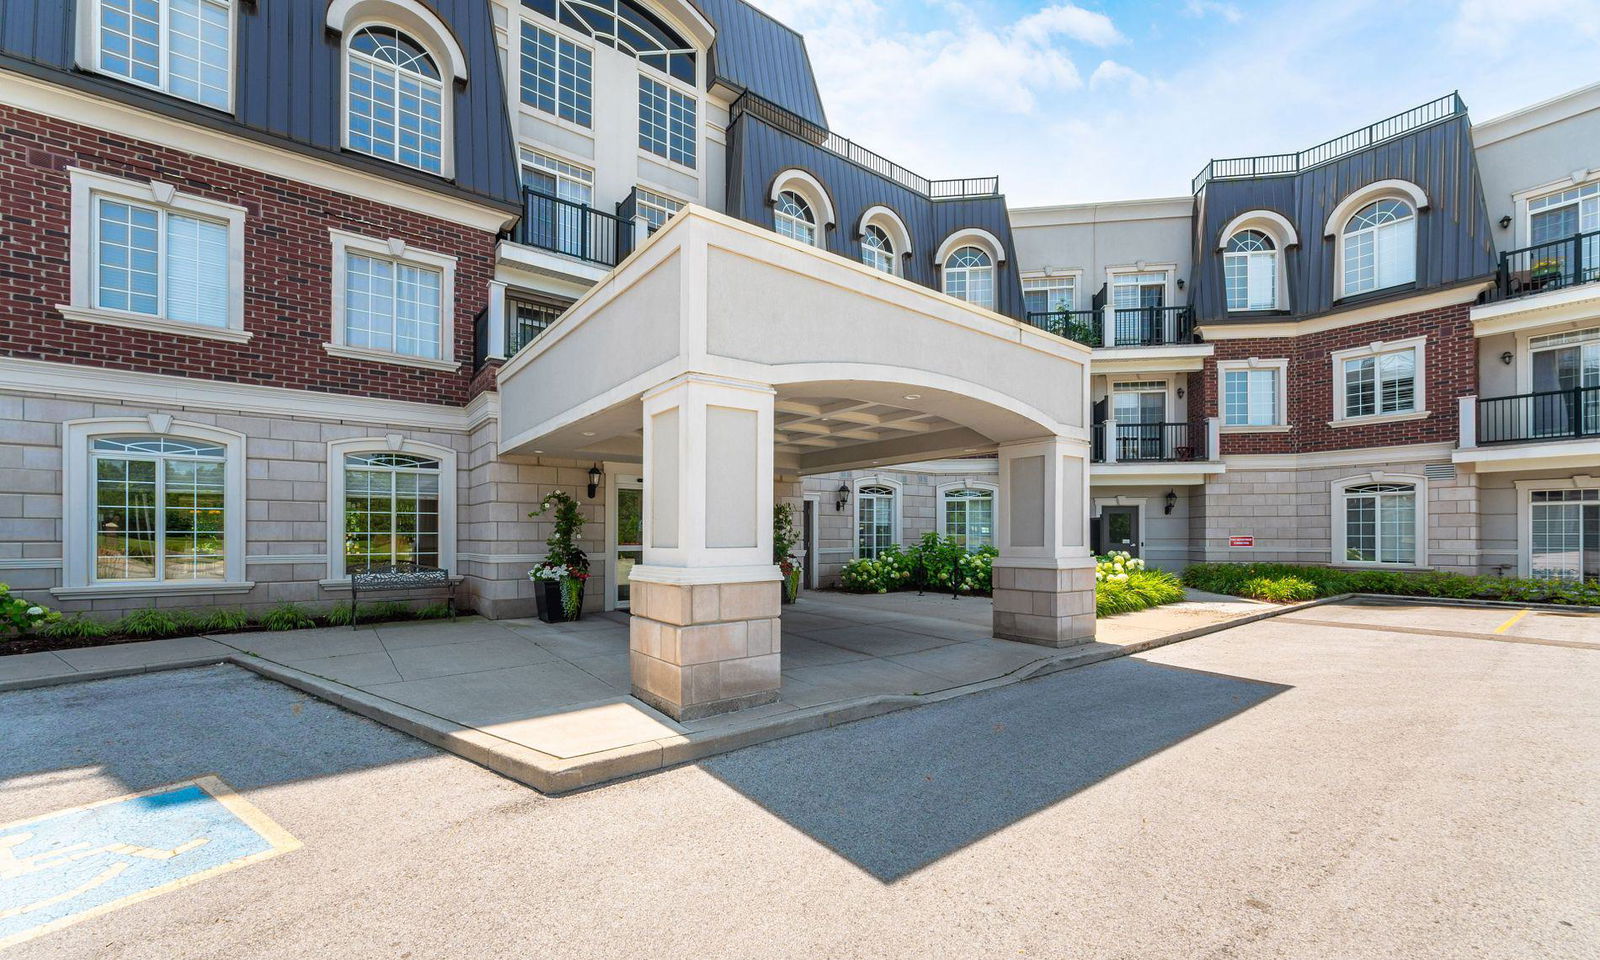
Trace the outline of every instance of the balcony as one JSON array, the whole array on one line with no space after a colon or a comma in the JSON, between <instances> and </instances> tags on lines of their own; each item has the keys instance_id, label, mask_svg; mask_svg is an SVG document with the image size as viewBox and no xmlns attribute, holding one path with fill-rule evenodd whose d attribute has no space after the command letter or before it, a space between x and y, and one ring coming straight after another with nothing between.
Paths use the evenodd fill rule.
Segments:
<instances>
[{"instance_id":1,"label":"balcony","mask_svg":"<svg viewBox=\"0 0 1600 960\"><path fill-rule=\"evenodd\" d=\"M1474 463L1481 472L1537 469L1592 465L1600 455L1600 385L1489 398L1463 397L1459 400L1459 448L1452 458L1457 462Z\"/></svg>"},{"instance_id":2,"label":"balcony","mask_svg":"<svg viewBox=\"0 0 1600 960\"><path fill-rule=\"evenodd\" d=\"M474 370L481 369L488 359L509 359L556 321L566 309L566 305L533 300L514 295L506 297L492 307L487 307L474 316Z\"/></svg>"},{"instance_id":3,"label":"balcony","mask_svg":"<svg viewBox=\"0 0 1600 960\"><path fill-rule=\"evenodd\" d=\"M1152 463L1189 463L1208 460L1207 449L1215 449L1216 438L1211 435L1211 418L1203 429L1186 422L1125 423L1106 421L1096 424L1092 439L1091 460L1095 463L1115 464ZM1108 448L1107 437L1114 438Z\"/></svg>"},{"instance_id":4,"label":"balcony","mask_svg":"<svg viewBox=\"0 0 1600 960\"><path fill-rule=\"evenodd\" d=\"M1600 281L1600 231L1592 231L1501 253L1494 286L1489 292L1488 301L1512 300L1579 286Z\"/></svg>"},{"instance_id":5,"label":"balcony","mask_svg":"<svg viewBox=\"0 0 1600 960\"><path fill-rule=\"evenodd\" d=\"M1106 339L1109 345L1117 347L1139 346L1146 347L1194 343L1194 324L1192 308L1185 306L1163 307L1109 308L1110 334Z\"/></svg>"},{"instance_id":6,"label":"balcony","mask_svg":"<svg viewBox=\"0 0 1600 960\"><path fill-rule=\"evenodd\" d=\"M1092 347L1102 346L1101 310L1074 310L1070 311L1028 312L1025 317L1028 324L1056 335Z\"/></svg>"},{"instance_id":7,"label":"balcony","mask_svg":"<svg viewBox=\"0 0 1600 960\"><path fill-rule=\"evenodd\" d=\"M559 254L606 268L615 267L631 239L632 224L615 215L529 188L522 188L523 213L520 220L506 236L511 242Z\"/></svg>"}]
</instances>

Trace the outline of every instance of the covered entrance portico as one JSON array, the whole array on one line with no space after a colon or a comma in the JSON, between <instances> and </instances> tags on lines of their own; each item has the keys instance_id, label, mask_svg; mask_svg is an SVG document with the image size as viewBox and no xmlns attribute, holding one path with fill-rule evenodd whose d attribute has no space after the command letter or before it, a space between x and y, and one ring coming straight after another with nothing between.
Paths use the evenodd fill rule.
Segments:
<instances>
[{"instance_id":1,"label":"covered entrance portico","mask_svg":"<svg viewBox=\"0 0 1600 960\"><path fill-rule=\"evenodd\" d=\"M501 371L500 453L640 463L643 547L630 575L630 663L634 695L679 720L770 702L780 687L780 579L772 554L772 505L781 498L801 509L801 475L998 451L1001 487L993 621L994 636L1059 647L1094 638L1093 570L1088 551L1087 348L699 207L683 211Z\"/></svg>"}]
</instances>

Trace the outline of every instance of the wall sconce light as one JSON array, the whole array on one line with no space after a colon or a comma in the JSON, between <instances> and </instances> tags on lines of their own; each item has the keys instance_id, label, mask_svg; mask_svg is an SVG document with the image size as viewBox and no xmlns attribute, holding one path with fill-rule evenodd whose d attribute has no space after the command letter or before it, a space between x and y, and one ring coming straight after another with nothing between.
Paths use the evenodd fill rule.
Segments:
<instances>
[{"instance_id":1,"label":"wall sconce light","mask_svg":"<svg viewBox=\"0 0 1600 960\"><path fill-rule=\"evenodd\" d=\"M603 475L602 471L597 463L589 469L588 474L587 495L590 500L596 497L601 479Z\"/></svg>"},{"instance_id":2,"label":"wall sconce light","mask_svg":"<svg viewBox=\"0 0 1600 960\"><path fill-rule=\"evenodd\" d=\"M1164 513L1170 515L1175 508L1177 501L1177 497L1174 490L1169 489L1164 498L1165 503L1164 508Z\"/></svg>"},{"instance_id":3,"label":"wall sconce light","mask_svg":"<svg viewBox=\"0 0 1600 960\"><path fill-rule=\"evenodd\" d=\"M1176 389L1176 397L1179 399L1183 399L1185 396L1185 388L1181 386Z\"/></svg>"},{"instance_id":4,"label":"wall sconce light","mask_svg":"<svg viewBox=\"0 0 1600 960\"><path fill-rule=\"evenodd\" d=\"M842 512L849 500L850 494L850 489L848 485L842 482L836 492L836 497L835 501L836 511Z\"/></svg>"},{"instance_id":5,"label":"wall sconce light","mask_svg":"<svg viewBox=\"0 0 1600 960\"><path fill-rule=\"evenodd\" d=\"M1181 291L1185 288L1186 282L1184 278L1177 278L1176 285L1177 289Z\"/></svg>"},{"instance_id":6,"label":"wall sconce light","mask_svg":"<svg viewBox=\"0 0 1600 960\"><path fill-rule=\"evenodd\" d=\"M1503 215L1498 222L1500 227L1503 229L1509 228L1512 222L1512 217L1509 215Z\"/></svg>"},{"instance_id":7,"label":"wall sconce light","mask_svg":"<svg viewBox=\"0 0 1600 960\"><path fill-rule=\"evenodd\" d=\"M1500 358L1503 364L1508 365L1513 364L1514 356L1511 351L1506 351L1501 354Z\"/></svg>"}]
</instances>

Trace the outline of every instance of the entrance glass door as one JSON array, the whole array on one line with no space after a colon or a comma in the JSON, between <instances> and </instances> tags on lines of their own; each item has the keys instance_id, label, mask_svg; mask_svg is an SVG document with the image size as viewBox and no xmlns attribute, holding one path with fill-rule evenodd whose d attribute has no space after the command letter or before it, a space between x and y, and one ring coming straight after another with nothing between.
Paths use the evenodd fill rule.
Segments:
<instances>
[{"instance_id":1,"label":"entrance glass door","mask_svg":"<svg viewBox=\"0 0 1600 960\"><path fill-rule=\"evenodd\" d=\"M613 575L613 609L628 609L630 605L630 576L632 568L642 560L642 514L643 488L642 477L618 477L611 519L612 529L616 530L615 545L612 559Z\"/></svg>"}]
</instances>

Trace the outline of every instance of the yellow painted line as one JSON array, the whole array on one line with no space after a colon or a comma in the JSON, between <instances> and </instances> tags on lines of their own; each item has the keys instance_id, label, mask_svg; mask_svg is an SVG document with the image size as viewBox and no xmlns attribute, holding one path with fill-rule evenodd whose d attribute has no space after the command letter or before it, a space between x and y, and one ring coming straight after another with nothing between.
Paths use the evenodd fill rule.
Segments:
<instances>
[{"instance_id":1,"label":"yellow painted line","mask_svg":"<svg viewBox=\"0 0 1600 960\"><path fill-rule=\"evenodd\" d=\"M1522 609L1504 623L1494 630L1494 634L1503 634L1510 628L1516 624L1531 612L1529 609Z\"/></svg>"}]
</instances>

